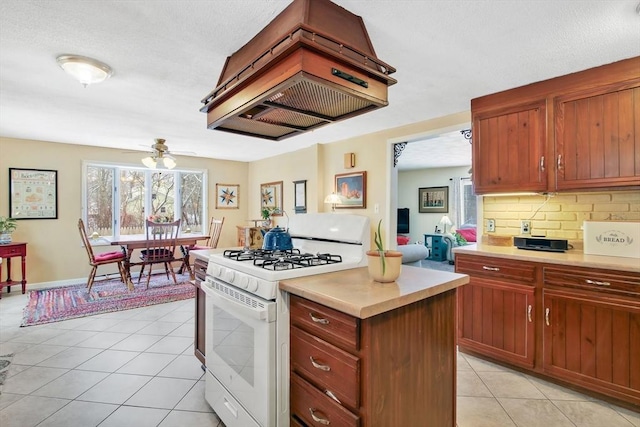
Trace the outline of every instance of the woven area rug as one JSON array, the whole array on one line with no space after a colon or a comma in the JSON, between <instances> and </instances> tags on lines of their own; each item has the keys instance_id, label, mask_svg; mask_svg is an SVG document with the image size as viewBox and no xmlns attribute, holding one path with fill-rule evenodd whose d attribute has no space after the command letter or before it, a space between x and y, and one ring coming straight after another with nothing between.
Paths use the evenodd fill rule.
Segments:
<instances>
[{"instance_id":1,"label":"woven area rug","mask_svg":"<svg viewBox=\"0 0 640 427\"><path fill-rule=\"evenodd\" d=\"M129 291L125 285L117 279L107 280L94 282L91 291L87 291L86 283L75 285L29 291L28 302L23 312L23 320L21 326L29 326L54 322L98 314L123 310L193 298L195 294L195 288L189 281L189 274L177 275L178 285L174 284L172 279L167 279L166 274L154 274L152 278L148 289L146 289L146 277L142 278L139 285L134 278L134 291Z\"/></svg>"}]
</instances>

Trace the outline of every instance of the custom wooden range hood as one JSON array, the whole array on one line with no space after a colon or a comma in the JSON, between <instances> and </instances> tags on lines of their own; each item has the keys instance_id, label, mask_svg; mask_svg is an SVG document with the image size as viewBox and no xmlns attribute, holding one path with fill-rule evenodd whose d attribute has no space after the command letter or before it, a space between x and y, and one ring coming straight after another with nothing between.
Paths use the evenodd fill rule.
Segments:
<instances>
[{"instance_id":1,"label":"custom wooden range hood","mask_svg":"<svg viewBox=\"0 0 640 427\"><path fill-rule=\"evenodd\" d=\"M327 0L295 0L250 41L227 59L216 88L202 100L203 106L200 111L207 113L207 128L273 140L279 140L300 134L327 124L359 115L388 105L387 88L397 81L388 76L397 70L377 59L362 18Z\"/></svg>"}]
</instances>

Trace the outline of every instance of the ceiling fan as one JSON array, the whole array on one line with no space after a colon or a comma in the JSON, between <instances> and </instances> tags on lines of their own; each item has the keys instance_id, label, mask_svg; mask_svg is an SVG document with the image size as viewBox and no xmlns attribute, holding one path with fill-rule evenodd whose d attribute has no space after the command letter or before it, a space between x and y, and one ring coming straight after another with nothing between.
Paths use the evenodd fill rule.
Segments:
<instances>
[{"instance_id":1,"label":"ceiling fan","mask_svg":"<svg viewBox=\"0 0 640 427\"><path fill-rule=\"evenodd\" d=\"M154 140L156 142L151 147L153 151L146 157L141 160L146 167L153 169L173 169L176 165L176 159L171 154L165 140L159 138ZM185 152L185 154L196 154L194 153L189 153Z\"/></svg>"}]
</instances>

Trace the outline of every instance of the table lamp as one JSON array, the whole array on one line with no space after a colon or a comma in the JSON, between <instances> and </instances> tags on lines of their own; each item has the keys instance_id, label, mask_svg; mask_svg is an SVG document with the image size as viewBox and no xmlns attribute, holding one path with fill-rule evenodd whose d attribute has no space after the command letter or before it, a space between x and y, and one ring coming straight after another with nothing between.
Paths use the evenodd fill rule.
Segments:
<instances>
[{"instance_id":1,"label":"table lamp","mask_svg":"<svg viewBox=\"0 0 640 427\"><path fill-rule=\"evenodd\" d=\"M453 224L447 215L443 215L443 216L440 221L440 224L443 224L443 234L446 234L447 230L447 226L451 226Z\"/></svg>"}]
</instances>

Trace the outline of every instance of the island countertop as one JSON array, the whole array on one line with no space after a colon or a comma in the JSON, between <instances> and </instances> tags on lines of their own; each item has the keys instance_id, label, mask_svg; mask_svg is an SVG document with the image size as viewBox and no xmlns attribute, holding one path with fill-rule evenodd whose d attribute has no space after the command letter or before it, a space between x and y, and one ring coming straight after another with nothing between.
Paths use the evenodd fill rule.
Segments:
<instances>
[{"instance_id":1,"label":"island countertop","mask_svg":"<svg viewBox=\"0 0 640 427\"><path fill-rule=\"evenodd\" d=\"M361 319L367 318L440 294L466 284L470 280L467 275L403 265L400 276L396 282L386 283L378 283L369 278L368 271L365 267L309 276L280 280L279 285L281 290L297 295Z\"/></svg>"},{"instance_id":2,"label":"island countertop","mask_svg":"<svg viewBox=\"0 0 640 427\"><path fill-rule=\"evenodd\" d=\"M467 253L477 255L510 259L517 261L527 261L566 265L581 267L609 269L629 272L640 273L640 261L636 258L629 258L598 255L584 254L582 250L572 249L562 252L551 252L527 250L519 249L513 246L497 246L479 243L471 245L461 246L453 248L454 253L459 254Z\"/></svg>"}]
</instances>

